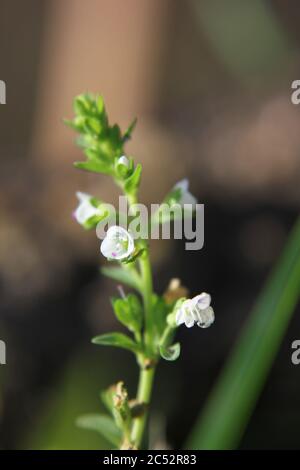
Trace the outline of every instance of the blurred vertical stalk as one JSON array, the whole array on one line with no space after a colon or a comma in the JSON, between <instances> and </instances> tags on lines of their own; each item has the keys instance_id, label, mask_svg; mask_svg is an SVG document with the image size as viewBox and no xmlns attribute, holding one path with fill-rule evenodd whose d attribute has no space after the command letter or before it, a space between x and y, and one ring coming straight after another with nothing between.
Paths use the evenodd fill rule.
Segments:
<instances>
[{"instance_id":1,"label":"blurred vertical stalk","mask_svg":"<svg viewBox=\"0 0 300 470\"><path fill-rule=\"evenodd\" d=\"M252 413L286 331L300 293L300 218L294 227L284 250L278 262L258 300L250 317L209 399L186 444L187 449L232 449L238 445Z\"/></svg>"}]
</instances>

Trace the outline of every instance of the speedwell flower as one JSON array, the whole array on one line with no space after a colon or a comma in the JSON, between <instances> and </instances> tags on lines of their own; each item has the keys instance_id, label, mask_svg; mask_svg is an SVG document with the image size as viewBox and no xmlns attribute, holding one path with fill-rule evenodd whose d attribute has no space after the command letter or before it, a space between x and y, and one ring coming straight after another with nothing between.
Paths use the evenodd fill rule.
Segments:
<instances>
[{"instance_id":1,"label":"speedwell flower","mask_svg":"<svg viewBox=\"0 0 300 470\"><path fill-rule=\"evenodd\" d=\"M186 327L191 328L195 323L202 328L206 328L210 326L214 321L214 312L211 306L210 308L211 296L206 293L202 293L192 299L188 299L184 301L178 310L176 314L176 322L177 326L185 323Z\"/></svg>"},{"instance_id":2,"label":"speedwell flower","mask_svg":"<svg viewBox=\"0 0 300 470\"><path fill-rule=\"evenodd\" d=\"M122 260L129 257L133 252L135 248L134 244L134 240L127 230L120 226L111 226L108 230L104 239L101 244L100 248L101 252L107 259Z\"/></svg>"},{"instance_id":3,"label":"speedwell flower","mask_svg":"<svg viewBox=\"0 0 300 470\"><path fill-rule=\"evenodd\" d=\"M79 204L74 212L74 216L77 222L81 225L85 225L88 220L95 216L101 217L103 215L103 211L98 207L92 204L93 197L89 194L82 192L77 192L76 195L79 201Z\"/></svg>"},{"instance_id":4,"label":"speedwell flower","mask_svg":"<svg viewBox=\"0 0 300 470\"><path fill-rule=\"evenodd\" d=\"M197 204L197 200L189 191L189 182L187 178L186 178L176 183L173 189L176 190L180 190L180 194L178 202L182 207L185 204L190 204L194 206Z\"/></svg>"}]
</instances>

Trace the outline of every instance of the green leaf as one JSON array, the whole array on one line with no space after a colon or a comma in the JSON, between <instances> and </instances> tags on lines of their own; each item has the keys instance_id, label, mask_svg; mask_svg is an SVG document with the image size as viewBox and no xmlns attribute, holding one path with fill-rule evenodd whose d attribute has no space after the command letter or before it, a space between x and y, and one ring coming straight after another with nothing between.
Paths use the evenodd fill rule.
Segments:
<instances>
[{"instance_id":1,"label":"green leaf","mask_svg":"<svg viewBox=\"0 0 300 470\"><path fill-rule=\"evenodd\" d=\"M124 142L130 139L133 131L135 127L137 122L137 118L135 118L129 126L125 132L123 136L123 142Z\"/></svg>"},{"instance_id":2,"label":"green leaf","mask_svg":"<svg viewBox=\"0 0 300 470\"><path fill-rule=\"evenodd\" d=\"M160 354L162 358L168 361L173 361L177 360L180 355L180 346L179 342L174 344L167 347L161 345L159 348Z\"/></svg>"},{"instance_id":3,"label":"green leaf","mask_svg":"<svg viewBox=\"0 0 300 470\"><path fill-rule=\"evenodd\" d=\"M121 133L119 126L116 124L109 129L109 137L112 143L115 148L121 145L122 144Z\"/></svg>"},{"instance_id":4,"label":"green leaf","mask_svg":"<svg viewBox=\"0 0 300 470\"><path fill-rule=\"evenodd\" d=\"M98 135L102 130L102 126L98 119L91 117L87 117L85 123L85 128L87 131L88 132Z\"/></svg>"},{"instance_id":5,"label":"green leaf","mask_svg":"<svg viewBox=\"0 0 300 470\"><path fill-rule=\"evenodd\" d=\"M64 119L64 123L73 129L78 132L84 132L85 124L85 117L81 116L77 116L72 120Z\"/></svg>"},{"instance_id":6,"label":"green leaf","mask_svg":"<svg viewBox=\"0 0 300 470\"><path fill-rule=\"evenodd\" d=\"M138 190L141 178L142 167L141 164L137 164L131 176L125 180L125 183L124 187L126 192L131 194L135 194Z\"/></svg>"},{"instance_id":7,"label":"green leaf","mask_svg":"<svg viewBox=\"0 0 300 470\"><path fill-rule=\"evenodd\" d=\"M118 347L129 350L135 353L141 352L139 345L133 340L129 337L122 333L116 332L112 332L114 333L109 333L94 337L92 340L92 343L98 345L102 345Z\"/></svg>"},{"instance_id":8,"label":"green leaf","mask_svg":"<svg viewBox=\"0 0 300 470\"><path fill-rule=\"evenodd\" d=\"M111 413L113 412L113 408L114 406L113 401L113 397L115 394L116 389L116 385L113 385L108 388L100 392L100 397L102 402L107 410L108 411Z\"/></svg>"},{"instance_id":9,"label":"green leaf","mask_svg":"<svg viewBox=\"0 0 300 470\"><path fill-rule=\"evenodd\" d=\"M186 449L232 449L238 445L262 390L287 328L300 294L300 219L293 230L275 269L260 296L230 357L227 362L203 412L196 424L187 443Z\"/></svg>"},{"instance_id":10,"label":"green leaf","mask_svg":"<svg viewBox=\"0 0 300 470\"><path fill-rule=\"evenodd\" d=\"M74 108L74 112L78 115L83 115L85 116L89 114L91 106L90 107L90 103L86 96L87 95L80 95L76 97L75 97L73 106Z\"/></svg>"},{"instance_id":11,"label":"green leaf","mask_svg":"<svg viewBox=\"0 0 300 470\"><path fill-rule=\"evenodd\" d=\"M110 166L103 162L94 160L89 160L85 162L75 162L74 165L76 168L81 169L87 171L99 173L110 174L111 172Z\"/></svg>"},{"instance_id":12,"label":"green leaf","mask_svg":"<svg viewBox=\"0 0 300 470\"><path fill-rule=\"evenodd\" d=\"M123 163L119 163L119 158L121 157L117 157L115 160L115 169L117 176L123 180L124 179L130 174L132 173L132 160L130 161L129 159L129 163L127 167L127 165Z\"/></svg>"},{"instance_id":13,"label":"green leaf","mask_svg":"<svg viewBox=\"0 0 300 470\"><path fill-rule=\"evenodd\" d=\"M112 166L111 155L111 149L107 147L107 142L103 141L102 143L97 142L95 146L93 144L88 147L84 148L84 152L88 159L96 162L103 165L107 165L109 168ZM85 136L88 137L92 137L90 136Z\"/></svg>"},{"instance_id":14,"label":"green leaf","mask_svg":"<svg viewBox=\"0 0 300 470\"><path fill-rule=\"evenodd\" d=\"M77 137L76 142L77 145L84 150L86 149L90 149L96 151L97 145L97 139L89 134L82 134ZM97 157L98 159L98 154Z\"/></svg>"},{"instance_id":15,"label":"green leaf","mask_svg":"<svg viewBox=\"0 0 300 470\"><path fill-rule=\"evenodd\" d=\"M141 304L137 296L133 294L129 294L126 298L122 299L122 298L113 299L112 303L114 311L118 320L125 326L130 330L134 332L136 331L140 331L142 326L143 309Z\"/></svg>"},{"instance_id":16,"label":"green leaf","mask_svg":"<svg viewBox=\"0 0 300 470\"><path fill-rule=\"evenodd\" d=\"M152 299L152 305L153 305L152 309L153 321L157 334L158 337L160 337L164 330L166 326L166 318L169 311L168 307L165 302L163 298L163 297L156 295L158 294L153 294Z\"/></svg>"},{"instance_id":17,"label":"green leaf","mask_svg":"<svg viewBox=\"0 0 300 470\"><path fill-rule=\"evenodd\" d=\"M78 168L86 170L91 172L109 174L115 176L114 159L123 154L123 141L119 125L109 126L104 104L102 97L91 95L93 94L83 94L76 97L74 101L74 106L75 116L73 120L65 120L65 123L81 134L77 140L78 145L83 149L88 159L88 162L78 162L74 165ZM122 178L128 177L132 171L130 167L130 171L126 172Z\"/></svg>"},{"instance_id":18,"label":"green leaf","mask_svg":"<svg viewBox=\"0 0 300 470\"><path fill-rule=\"evenodd\" d=\"M96 99L96 107L99 114L100 115L102 115L103 114L105 110L104 101L102 96L98 96Z\"/></svg>"},{"instance_id":19,"label":"green leaf","mask_svg":"<svg viewBox=\"0 0 300 470\"><path fill-rule=\"evenodd\" d=\"M98 164L100 158L101 158L97 149L93 148L85 148L84 151L85 155L87 156L90 161L93 161L97 163ZM103 162L102 163L103 165Z\"/></svg>"},{"instance_id":20,"label":"green leaf","mask_svg":"<svg viewBox=\"0 0 300 470\"><path fill-rule=\"evenodd\" d=\"M135 270L128 268L128 269L121 267L106 267L106 266L101 268L101 270L102 274L130 287L138 291L140 290L140 279L138 274Z\"/></svg>"},{"instance_id":21,"label":"green leaf","mask_svg":"<svg viewBox=\"0 0 300 470\"><path fill-rule=\"evenodd\" d=\"M119 429L116 425L114 421L110 416L102 414L86 414L76 419L76 425L81 428L95 431L101 434L108 442L112 443L115 447L119 447L121 439L121 433Z\"/></svg>"},{"instance_id":22,"label":"green leaf","mask_svg":"<svg viewBox=\"0 0 300 470\"><path fill-rule=\"evenodd\" d=\"M73 120L67 119L63 119L64 124L65 124L69 127L76 131L78 131L79 130L77 126L76 125Z\"/></svg>"},{"instance_id":23,"label":"green leaf","mask_svg":"<svg viewBox=\"0 0 300 470\"><path fill-rule=\"evenodd\" d=\"M107 211L105 212L104 212L102 216L97 216L97 215L90 217L88 220L87 219L83 225L84 229L89 230L96 228L97 224L104 219L108 218L109 214L109 212Z\"/></svg>"}]
</instances>

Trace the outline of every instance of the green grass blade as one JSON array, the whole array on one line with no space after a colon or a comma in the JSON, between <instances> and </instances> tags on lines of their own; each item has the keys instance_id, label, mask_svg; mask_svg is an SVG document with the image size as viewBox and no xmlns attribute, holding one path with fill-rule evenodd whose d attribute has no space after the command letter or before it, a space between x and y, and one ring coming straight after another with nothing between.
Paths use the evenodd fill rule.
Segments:
<instances>
[{"instance_id":1,"label":"green grass blade","mask_svg":"<svg viewBox=\"0 0 300 470\"><path fill-rule=\"evenodd\" d=\"M271 275L255 306L231 355L227 362L202 414L196 424L185 447L191 449L231 449L237 446L242 436L267 377L286 330L300 294L300 220L298 220L277 265Z\"/></svg>"}]
</instances>

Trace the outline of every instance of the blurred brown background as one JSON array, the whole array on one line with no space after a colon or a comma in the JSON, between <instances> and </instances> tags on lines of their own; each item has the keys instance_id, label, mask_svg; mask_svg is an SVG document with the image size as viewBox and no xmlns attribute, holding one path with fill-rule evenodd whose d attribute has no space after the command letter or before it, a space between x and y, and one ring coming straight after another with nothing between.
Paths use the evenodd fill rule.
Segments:
<instances>
[{"instance_id":1,"label":"blurred brown background","mask_svg":"<svg viewBox=\"0 0 300 470\"><path fill-rule=\"evenodd\" d=\"M183 353L176 365L162 364L156 382L152 431L152 445L177 448L182 445L196 414L200 411L254 301L284 244L300 206L300 109L291 103L291 81L300 78L299 56L300 42L300 5L296 0L226 0L47 0L0 0L0 78L7 84L7 104L0 106L1 197L0 202L0 336L7 343L7 366L0 366L0 448L105 448L106 443L92 433L76 429L74 421L79 413L101 410L98 390L123 377L134 393L137 369L132 358L118 351L90 346L89 337L116 327L108 296L115 292L115 285L99 275L99 242L93 233L85 233L71 218L76 190L86 190L108 201L116 201L117 191L106 177L80 172L71 167L81 151L74 146L74 136L61 120L72 115L72 98L84 91L99 92L104 96L110 118L124 128L137 115L138 125L127 151L145 166L141 196L147 203L159 201L176 181L188 175L192 191L205 205L205 247L199 252L184 252L184 242L158 242L153 245L156 290L162 292L171 277L179 276L194 294L205 290L212 294L216 317L216 324L209 331L180 330ZM300 373L290 360L290 344L298 335L300 321L295 315L267 385L241 444L241 448L300 448L298 432L300 421Z\"/></svg>"}]
</instances>

